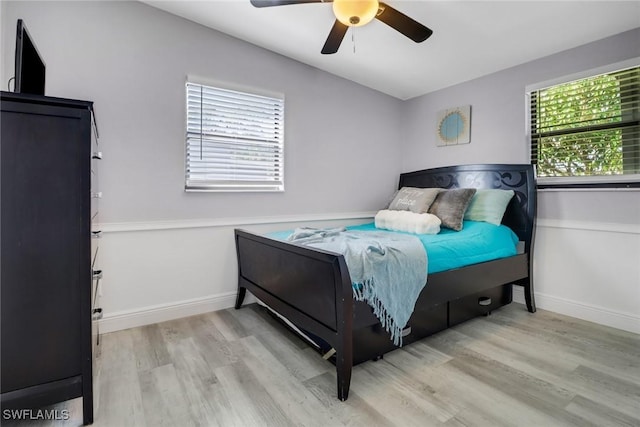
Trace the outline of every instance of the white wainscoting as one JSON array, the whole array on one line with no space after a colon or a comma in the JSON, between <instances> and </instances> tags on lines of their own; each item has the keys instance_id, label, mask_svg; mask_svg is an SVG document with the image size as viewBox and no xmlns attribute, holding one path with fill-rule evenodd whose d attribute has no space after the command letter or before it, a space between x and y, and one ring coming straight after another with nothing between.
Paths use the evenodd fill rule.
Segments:
<instances>
[{"instance_id":1,"label":"white wainscoting","mask_svg":"<svg viewBox=\"0 0 640 427\"><path fill-rule=\"evenodd\" d=\"M372 221L374 212L354 213L307 215L255 218L176 221L141 223L103 224L104 236L101 243L100 266L104 273L101 303L105 313L100 326L102 332L109 332L232 307L234 303L237 283L237 269L233 233L234 228L243 228L251 231L264 232L306 226L327 227ZM537 231L534 266L535 296L538 308L544 309L633 332L640 333L640 225L578 222L539 219ZM524 303L522 289L516 286L513 300Z\"/></svg>"},{"instance_id":2,"label":"white wainscoting","mask_svg":"<svg viewBox=\"0 0 640 427\"><path fill-rule=\"evenodd\" d=\"M213 296L203 297L184 301L174 302L115 312L107 315L100 321L100 331L104 333L136 327L204 313L225 309L233 306L236 298L236 292L232 291Z\"/></svg>"},{"instance_id":3,"label":"white wainscoting","mask_svg":"<svg viewBox=\"0 0 640 427\"><path fill-rule=\"evenodd\" d=\"M237 283L237 266L234 239L234 228L242 228L250 231L263 232L291 229L300 226L329 227L368 222L372 221L375 212L316 214L291 216L215 219L137 223L116 223L102 224L103 236L101 240L98 267L103 270L100 301L104 315L100 325L101 332L105 333L231 307L234 305Z\"/></svg>"},{"instance_id":4,"label":"white wainscoting","mask_svg":"<svg viewBox=\"0 0 640 427\"><path fill-rule=\"evenodd\" d=\"M534 291L537 307L551 311L640 334L640 224L629 224L538 219L534 255ZM521 287L514 286L514 301L524 303L524 295Z\"/></svg>"}]
</instances>

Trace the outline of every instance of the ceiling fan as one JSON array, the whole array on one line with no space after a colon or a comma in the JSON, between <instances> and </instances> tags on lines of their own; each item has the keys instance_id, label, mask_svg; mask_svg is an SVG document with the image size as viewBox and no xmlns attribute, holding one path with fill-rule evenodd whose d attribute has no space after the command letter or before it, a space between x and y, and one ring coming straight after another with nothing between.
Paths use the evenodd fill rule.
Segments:
<instances>
[{"instance_id":1,"label":"ceiling fan","mask_svg":"<svg viewBox=\"0 0 640 427\"><path fill-rule=\"evenodd\" d=\"M321 51L322 54L332 54L337 52L344 37L349 27L363 26L376 18L417 43L422 42L432 35L433 31L388 5L377 0L250 0L252 5L259 8L286 5L312 3L333 3L333 11L336 17L334 24Z\"/></svg>"}]
</instances>

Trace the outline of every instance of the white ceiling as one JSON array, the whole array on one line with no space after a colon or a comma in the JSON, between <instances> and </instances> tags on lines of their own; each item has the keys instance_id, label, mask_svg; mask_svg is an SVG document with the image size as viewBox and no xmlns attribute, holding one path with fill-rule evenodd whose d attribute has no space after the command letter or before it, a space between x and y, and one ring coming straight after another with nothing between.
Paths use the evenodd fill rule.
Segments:
<instances>
[{"instance_id":1,"label":"white ceiling","mask_svg":"<svg viewBox=\"0 0 640 427\"><path fill-rule=\"evenodd\" d=\"M366 26L349 30L338 52L332 55L322 55L320 51L335 19L330 4L317 3L261 8L254 8L248 0L188 1L142 0L145 3L334 74L401 99L408 99L628 30L640 27L640 1L471 1L385 0L388 4L432 29L435 33L423 43L417 44L376 19Z\"/></svg>"}]
</instances>

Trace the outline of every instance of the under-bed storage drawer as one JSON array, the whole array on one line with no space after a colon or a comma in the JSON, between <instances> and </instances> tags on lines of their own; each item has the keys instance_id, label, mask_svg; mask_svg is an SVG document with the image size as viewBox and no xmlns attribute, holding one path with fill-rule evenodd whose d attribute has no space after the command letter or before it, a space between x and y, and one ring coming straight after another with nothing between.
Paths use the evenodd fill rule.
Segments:
<instances>
[{"instance_id":1,"label":"under-bed storage drawer","mask_svg":"<svg viewBox=\"0 0 640 427\"><path fill-rule=\"evenodd\" d=\"M354 329L353 334L353 363L354 365L377 357L396 348L393 342L390 338L390 334L382 327L379 322L374 325ZM434 334L447 328L447 305L446 303L424 309L416 309L413 313L407 325L403 331L403 345L406 345L430 335Z\"/></svg>"},{"instance_id":2,"label":"under-bed storage drawer","mask_svg":"<svg viewBox=\"0 0 640 427\"><path fill-rule=\"evenodd\" d=\"M512 284L492 288L449 302L449 326L453 326L478 316L487 314L493 310L510 303L512 300Z\"/></svg>"}]
</instances>

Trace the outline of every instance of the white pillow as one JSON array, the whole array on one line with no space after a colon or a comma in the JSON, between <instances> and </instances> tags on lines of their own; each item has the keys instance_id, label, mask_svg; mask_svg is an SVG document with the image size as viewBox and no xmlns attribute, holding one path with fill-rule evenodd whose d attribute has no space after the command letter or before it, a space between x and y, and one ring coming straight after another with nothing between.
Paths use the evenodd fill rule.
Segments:
<instances>
[{"instance_id":1,"label":"white pillow","mask_svg":"<svg viewBox=\"0 0 640 427\"><path fill-rule=\"evenodd\" d=\"M441 220L435 215L427 213L416 213L408 211L386 210L380 210L375 217L375 224L376 228L385 229L395 231L401 231L419 234L438 234L440 231Z\"/></svg>"}]
</instances>

